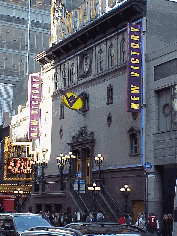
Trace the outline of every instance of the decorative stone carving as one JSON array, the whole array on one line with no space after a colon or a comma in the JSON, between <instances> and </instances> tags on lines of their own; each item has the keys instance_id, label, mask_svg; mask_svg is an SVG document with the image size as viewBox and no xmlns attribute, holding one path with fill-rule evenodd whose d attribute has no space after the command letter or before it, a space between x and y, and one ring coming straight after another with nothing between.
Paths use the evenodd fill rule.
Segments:
<instances>
[{"instance_id":1,"label":"decorative stone carving","mask_svg":"<svg viewBox=\"0 0 177 236\"><path fill-rule=\"evenodd\" d=\"M92 60L93 54L92 50L85 52L80 55L79 71L79 79L85 78L89 76L91 74L92 70Z\"/></svg>"},{"instance_id":2,"label":"decorative stone carving","mask_svg":"<svg viewBox=\"0 0 177 236\"><path fill-rule=\"evenodd\" d=\"M107 123L108 127L110 127L112 122L112 116L110 112L107 117Z\"/></svg>"},{"instance_id":3,"label":"decorative stone carving","mask_svg":"<svg viewBox=\"0 0 177 236\"><path fill-rule=\"evenodd\" d=\"M90 139L94 139L94 133L93 131L89 133L87 130L86 126L82 127L81 127L79 131L72 137L72 143L80 142L89 140Z\"/></svg>"}]
</instances>

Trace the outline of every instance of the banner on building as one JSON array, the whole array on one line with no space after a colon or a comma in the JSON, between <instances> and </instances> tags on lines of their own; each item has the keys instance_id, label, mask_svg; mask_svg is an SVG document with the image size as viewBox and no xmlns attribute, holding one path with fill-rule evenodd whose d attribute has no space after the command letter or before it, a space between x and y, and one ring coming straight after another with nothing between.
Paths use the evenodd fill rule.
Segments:
<instances>
[{"instance_id":1,"label":"banner on building","mask_svg":"<svg viewBox=\"0 0 177 236\"><path fill-rule=\"evenodd\" d=\"M38 76L31 76L30 81L31 79L31 83L30 100L30 115L29 132L29 139L39 139L39 126L40 114L40 110L41 92L41 78Z\"/></svg>"},{"instance_id":2,"label":"banner on building","mask_svg":"<svg viewBox=\"0 0 177 236\"><path fill-rule=\"evenodd\" d=\"M141 44L141 26L134 23L128 23L127 28L127 38L128 36L127 45L127 112L141 112L141 75L142 65Z\"/></svg>"}]
</instances>

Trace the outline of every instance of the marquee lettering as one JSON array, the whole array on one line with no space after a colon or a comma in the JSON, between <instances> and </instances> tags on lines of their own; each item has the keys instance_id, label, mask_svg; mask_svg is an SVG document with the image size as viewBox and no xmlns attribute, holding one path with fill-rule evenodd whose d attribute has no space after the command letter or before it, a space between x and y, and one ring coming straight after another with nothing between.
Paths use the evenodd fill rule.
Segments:
<instances>
[{"instance_id":1,"label":"marquee lettering","mask_svg":"<svg viewBox=\"0 0 177 236\"><path fill-rule=\"evenodd\" d=\"M139 32L139 29L137 28L131 27L131 32L135 31L138 32Z\"/></svg>"},{"instance_id":2,"label":"marquee lettering","mask_svg":"<svg viewBox=\"0 0 177 236\"><path fill-rule=\"evenodd\" d=\"M83 22L83 3L78 9L78 25L79 27L82 26Z\"/></svg>"},{"instance_id":3,"label":"marquee lettering","mask_svg":"<svg viewBox=\"0 0 177 236\"><path fill-rule=\"evenodd\" d=\"M139 52L133 51L131 51L131 55L139 55Z\"/></svg>"},{"instance_id":4,"label":"marquee lettering","mask_svg":"<svg viewBox=\"0 0 177 236\"><path fill-rule=\"evenodd\" d=\"M139 104L131 103L131 108L133 109L137 109L135 110L139 109Z\"/></svg>"},{"instance_id":5,"label":"marquee lettering","mask_svg":"<svg viewBox=\"0 0 177 236\"><path fill-rule=\"evenodd\" d=\"M137 43L131 43L131 47L134 48L139 48L139 44Z\"/></svg>"},{"instance_id":6,"label":"marquee lettering","mask_svg":"<svg viewBox=\"0 0 177 236\"><path fill-rule=\"evenodd\" d=\"M135 77L139 77L139 74L135 72L132 71L131 74L132 78L134 76Z\"/></svg>"},{"instance_id":7,"label":"marquee lettering","mask_svg":"<svg viewBox=\"0 0 177 236\"><path fill-rule=\"evenodd\" d=\"M67 34L71 33L72 29L73 14L73 13L72 11L70 14L69 12L66 16L66 34Z\"/></svg>"},{"instance_id":8,"label":"marquee lettering","mask_svg":"<svg viewBox=\"0 0 177 236\"><path fill-rule=\"evenodd\" d=\"M91 0L91 18L95 18L97 15L97 9L96 4L96 0Z\"/></svg>"},{"instance_id":9,"label":"marquee lettering","mask_svg":"<svg viewBox=\"0 0 177 236\"><path fill-rule=\"evenodd\" d=\"M34 125L38 126L38 121L36 120L31 120L31 126L36 126Z\"/></svg>"},{"instance_id":10,"label":"marquee lettering","mask_svg":"<svg viewBox=\"0 0 177 236\"><path fill-rule=\"evenodd\" d=\"M131 93L139 93L139 87L137 86L131 85Z\"/></svg>"},{"instance_id":11,"label":"marquee lettering","mask_svg":"<svg viewBox=\"0 0 177 236\"><path fill-rule=\"evenodd\" d=\"M139 41L139 36L133 35L131 35L131 39L134 40Z\"/></svg>"},{"instance_id":12,"label":"marquee lettering","mask_svg":"<svg viewBox=\"0 0 177 236\"><path fill-rule=\"evenodd\" d=\"M30 158L12 158L9 162L7 168L8 171L9 169L11 173L14 174L24 174L31 173L32 171L32 162Z\"/></svg>"},{"instance_id":13,"label":"marquee lettering","mask_svg":"<svg viewBox=\"0 0 177 236\"><path fill-rule=\"evenodd\" d=\"M137 63L138 64L140 62L139 59L131 58L131 63Z\"/></svg>"},{"instance_id":14,"label":"marquee lettering","mask_svg":"<svg viewBox=\"0 0 177 236\"><path fill-rule=\"evenodd\" d=\"M132 69L139 70L141 68L139 67L131 66Z\"/></svg>"}]
</instances>

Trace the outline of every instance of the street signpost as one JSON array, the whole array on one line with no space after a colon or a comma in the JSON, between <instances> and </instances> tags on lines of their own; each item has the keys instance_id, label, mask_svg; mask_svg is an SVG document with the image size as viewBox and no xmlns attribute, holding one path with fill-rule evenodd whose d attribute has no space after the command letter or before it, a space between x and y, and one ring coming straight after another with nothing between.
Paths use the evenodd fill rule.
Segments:
<instances>
[{"instance_id":1,"label":"street signpost","mask_svg":"<svg viewBox=\"0 0 177 236\"><path fill-rule=\"evenodd\" d=\"M155 178L155 173L153 172L149 172L148 174L148 178Z\"/></svg>"},{"instance_id":2,"label":"street signpost","mask_svg":"<svg viewBox=\"0 0 177 236\"><path fill-rule=\"evenodd\" d=\"M146 162L143 166L146 172L149 172L152 168L152 164L148 162Z\"/></svg>"},{"instance_id":3,"label":"street signpost","mask_svg":"<svg viewBox=\"0 0 177 236\"><path fill-rule=\"evenodd\" d=\"M77 216L77 220L80 221L80 215L79 206L80 198L79 194L81 193L85 193L85 180L81 179L82 177L82 172L77 172L76 175L77 179L74 180L74 190L78 192L78 209Z\"/></svg>"},{"instance_id":4,"label":"street signpost","mask_svg":"<svg viewBox=\"0 0 177 236\"><path fill-rule=\"evenodd\" d=\"M77 178L82 178L82 172L77 172L76 175Z\"/></svg>"},{"instance_id":5,"label":"street signpost","mask_svg":"<svg viewBox=\"0 0 177 236\"><path fill-rule=\"evenodd\" d=\"M143 166L146 173L146 222L148 222L148 180L149 176L148 178L148 173L152 168L152 164L148 162L146 162L146 164L145 162Z\"/></svg>"},{"instance_id":6,"label":"street signpost","mask_svg":"<svg viewBox=\"0 0 177 236\"><path fill-rule=\"evenodd\" d=\"M80 193L85 193L85 180L80 180Z\"/></svg>"}]
</instances>

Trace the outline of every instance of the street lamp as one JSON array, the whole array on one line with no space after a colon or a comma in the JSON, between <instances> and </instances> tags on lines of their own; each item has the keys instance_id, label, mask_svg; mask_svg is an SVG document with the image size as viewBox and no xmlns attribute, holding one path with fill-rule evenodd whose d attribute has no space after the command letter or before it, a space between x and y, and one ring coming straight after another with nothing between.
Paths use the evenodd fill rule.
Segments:
<instances>
[{"instance_id":1,"label":"street lamp","mask_svg":"<svg viewBox=\"0 0 177 236\"><path fill-rule=\"evenodd\" d=\"M60 178L61 182L61 190L63 190L63 183L62 185L63 179L63 171L64 167L66 164L66 156L65 156L61 153L59 157L56 157L58 167L59 171Z\"/></svg>"},{"instance_id":2,"label":"street lamp","mask_svg":"<svg viewBox=\"0 0 177 236\"><path fill-rule=\"evenodd\" d=\"M20 210L20 203L19 205L20 194L24 194L23 193L22 189L21 191L20 188L16 189L18 190L14 190L14 194L17 194L17 199L16 212L19 212Z\"/></svg>"},{"instance_id":3,"label":"street lamp","mask_svg":"<svg viewBox=\"0 0 177 236\"><path fill-rule=\"evenodd\" d=\"M65 155L66 159L66 162L69 163L69 176L71 179L72 175L72 169L71 164L72 160L71 162L72 158L73 158L73 159L77 157L73 155L72 152L69 152L69 155Z\"/></svg>"},{"instance_id":4,"label":"street lamp","mask_svg":"<svg viewBox=\"0 0 177 236\"><path fill-rule=\"evenodd\" d=\"M93 185L89 187L88 188L89 191L91 191L93 198L93 211L94 213L96 209L95 202L96 195L98 194L101 189L101 188L96 186L96 183L93 183Z\"/></svg>"},{"instance_id":5,"label":"street lamp","mask_svg":"<svg viewBox=\"0 0 177 236\"><path fill-rule=\"evenodd\" d=\"M101 172L100 168L104 158L103 158L102 154L98 154L98 155L99 156L94 158L96 165L98 165L99 169L98 176L99 180L101 177Z\"/></svg>"},{"instance_id":6,"label":"street lamp","mask_svg":"<svg viewBox=\"0 0 177 236\"><path fill-rule=\"evenodd\" d=\"M125 187L120 188L120 190L122 193L124 197L125 201L125 213L127 213L127 201L130 191L130 187L129 189L128 185L123 186Z\"/></svg>"}]
</instances>

